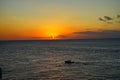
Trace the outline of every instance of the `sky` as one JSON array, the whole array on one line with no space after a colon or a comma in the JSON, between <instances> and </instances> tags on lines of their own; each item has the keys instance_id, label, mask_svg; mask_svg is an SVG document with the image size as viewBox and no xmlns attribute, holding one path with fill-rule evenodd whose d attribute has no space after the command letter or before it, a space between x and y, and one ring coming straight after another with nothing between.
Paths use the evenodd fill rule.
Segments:
<instances>
[{"instance_id":1,"label":"sky","mask_svg":"<svg viewBox=\"0 0 120 80\"><path fill-rule=\"evenodd\" d=\"M120 38L120 0L0 0L0 40L41 40L45 39L49 40L58 39L82 39L101 38Z\"/></svg>"}]
</instances>

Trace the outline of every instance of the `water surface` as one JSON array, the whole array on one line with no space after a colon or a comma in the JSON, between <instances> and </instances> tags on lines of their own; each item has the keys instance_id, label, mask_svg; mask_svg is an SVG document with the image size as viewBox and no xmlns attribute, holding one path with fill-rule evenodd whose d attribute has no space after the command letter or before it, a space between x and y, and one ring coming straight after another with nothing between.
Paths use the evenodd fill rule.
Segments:
<instances>
[{"instance_id":1,"label":"water surface","mask_svg":"<svg viewBox=\"0 0 120 80\"><path fill-rule=\"evenodd\" d=\"M2 68L3 72L3 80L120 80L120 40L115 39L109 40L104 39L106 40L72 40L66 41L68 40L62 41L0 41L0 67ZM70 64L64 64L65 59L66 60L71 60L75 62L76 63Z\"/></svg>"}]
</instances>

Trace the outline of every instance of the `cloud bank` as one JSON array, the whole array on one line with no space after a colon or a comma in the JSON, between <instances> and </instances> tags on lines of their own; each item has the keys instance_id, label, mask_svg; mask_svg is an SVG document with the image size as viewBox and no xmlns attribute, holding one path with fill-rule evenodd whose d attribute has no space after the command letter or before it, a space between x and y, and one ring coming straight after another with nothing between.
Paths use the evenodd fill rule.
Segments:
<instances>
[{"instance_id":1,"label":"cloud bank","mask_svg":"<svg viewBox=\"0 0 120 80\"><path fill-rule=\"evenodd\" d=\"M72 34L81 35L85 35L86 37L86 35L90 37L88 38L120 38L120 31L114 30L104 30L102 31L97 32L93 31L79 32L75 32Z\"/></svg>"}]
</instances>

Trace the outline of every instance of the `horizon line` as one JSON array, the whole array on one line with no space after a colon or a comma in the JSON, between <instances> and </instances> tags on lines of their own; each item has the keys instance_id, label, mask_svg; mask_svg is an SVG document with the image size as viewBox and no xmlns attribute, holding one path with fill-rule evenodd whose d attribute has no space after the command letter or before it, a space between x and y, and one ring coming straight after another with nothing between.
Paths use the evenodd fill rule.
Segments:
<instances>
[{"instance_id":1,"label":"horizon line","mask_svg":"<svg viewBox=\"0 0 120 80\"><path fill-rule=\"evenodd\" d=\"M115 39L113 40L118 39L120 39L120 38L88 38L84 39L38 39L40 40L36 39L22 39L14 40L16 39L11 40L13 39L9 40L0 40L1 41L65 41L78 40L108 40Z\"/></svg>"}]
</instances>

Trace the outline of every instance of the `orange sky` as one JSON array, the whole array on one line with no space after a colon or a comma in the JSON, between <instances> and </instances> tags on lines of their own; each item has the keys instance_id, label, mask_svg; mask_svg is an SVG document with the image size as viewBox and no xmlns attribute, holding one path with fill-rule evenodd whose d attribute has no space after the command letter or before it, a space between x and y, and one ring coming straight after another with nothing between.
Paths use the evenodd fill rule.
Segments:
<instances>
[{"instance_id":1,"label":"orange sky","mask_svg":"<svg viewBox=\"0 0 120 80\"><path fill-rule=\"evenodd\" d=\"M45 39L49 40L58 39L81 39L86 38L84 39L93 38L120 38L120 1L118 0L70 0L1 0L0 3L0 40L41 40Z\"/></svg>"}]
</instances>

